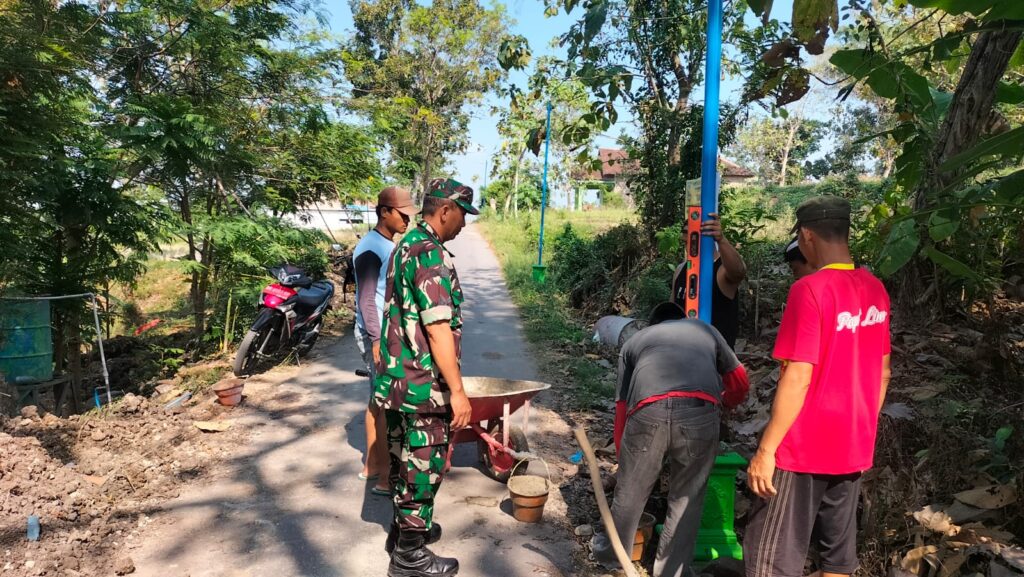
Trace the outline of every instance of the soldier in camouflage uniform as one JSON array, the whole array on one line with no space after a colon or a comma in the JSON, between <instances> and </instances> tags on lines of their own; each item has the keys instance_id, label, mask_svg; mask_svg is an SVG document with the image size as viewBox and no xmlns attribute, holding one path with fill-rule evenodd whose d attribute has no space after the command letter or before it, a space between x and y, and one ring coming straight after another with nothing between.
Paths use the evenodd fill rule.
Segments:
<instances>
[{"instance_id":1,"label":"soldier in camouflage uniform","mask_svg":"<svg viewBox=\"0 0 1024 577\"><path fill-rule=\"evenodd\" d=\"M465 214L479 214L472 204L473 190L451 179L433 179L422 206L423 221L403 238L395 248L388 271L382 332L387 342L381 350L381 371L376 379L375 398L385 412L391 464L390 475L395 514L386 548L392 554L388 577L447 577L458 573L458 560L436 556L425 546L440 538L440 526L432 521L434 498L443 479L451 431L468 425L472 412L462 385L460 366L463 293L451 257L443 243L456 237L465 225Z\"/></svg>"}]
</instances>

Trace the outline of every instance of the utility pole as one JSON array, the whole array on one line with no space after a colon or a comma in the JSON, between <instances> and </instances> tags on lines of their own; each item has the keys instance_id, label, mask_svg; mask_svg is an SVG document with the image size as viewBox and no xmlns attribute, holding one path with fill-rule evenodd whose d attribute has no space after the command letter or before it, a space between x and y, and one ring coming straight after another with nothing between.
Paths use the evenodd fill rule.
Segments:
<instances>
[{"instance_id":1,"label":"utility pole","mask_svg":"<svg viewBox=\"0 0 1024 577\"><path fill-rule=\"evenodd\" d=\"M701 173L701 188L700 192L702 220L707 222L710 213L717 213L717 174L719 107L722 46L722 0L708 0L707 44ZM711 322L712 283L715 282L713 271L714 239L709 236L702 236L700 245L699 300L698 317L707 323Z\"/></svg>"},{"instance_id":2,"label":"utility pole","mask_svg":"<svg viewBox=\"0 0 1024 577\"><path fill-rule=\"evenodd\" d=\"M549 100L546 107L547 111L545 142L544 166L542 184L541 214L537 263L533 268L533 279L539 284L544 284L546 277L546 268L543 264L544 230L545 216L548 191L548 165L550 141L550 129L552 105Z\"/></svg>"}]
</instances>

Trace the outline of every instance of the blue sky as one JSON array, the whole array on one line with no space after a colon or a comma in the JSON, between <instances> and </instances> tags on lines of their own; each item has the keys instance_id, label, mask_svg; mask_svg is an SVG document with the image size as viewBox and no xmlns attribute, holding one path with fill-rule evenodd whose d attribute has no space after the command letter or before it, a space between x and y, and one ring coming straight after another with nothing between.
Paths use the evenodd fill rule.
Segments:
<instances>
[{"instance_id":1,"label":"blue sky","mask_svg":"<svg viewBox=\"0 0 1024 577\"><path fill-rule=\"evenodd\" d=\"M453 177L476 188L483 184L485 167L499 143L495 120L489 113L491 107L505 104L504 100L495 95L489 95L482 106L472 110L469 144L466 152L451 158L449 164ZM551 46L551 40L566 31L582 13L580 8L576 9L570 17L560 12L558 16L551 18L544 17L544 4L542 0L512 0L506 4L509 15L516 21L510 33L521 34L527 38L535 57L546 55L565 56L561 48ZM330 0L326 7L330 15L330 24L332 32L337 35L347 35L351 30L351 14L347 0ZM741 88L740 79L728 78L721 85L721 100L737 101ZM614 146L614 138L624 130L630 131L629 118L623 118L608 131L609 137L598 139L597 146ZM792 9L792 0L775 0L772 12L773 17L788 20ZM524 87L527 74L515 71L509 79ZM703 101L703 86L695 92L694 102ZM756 20L748 10L747 16L752 26Z\"/></svg>"}]
</instances>

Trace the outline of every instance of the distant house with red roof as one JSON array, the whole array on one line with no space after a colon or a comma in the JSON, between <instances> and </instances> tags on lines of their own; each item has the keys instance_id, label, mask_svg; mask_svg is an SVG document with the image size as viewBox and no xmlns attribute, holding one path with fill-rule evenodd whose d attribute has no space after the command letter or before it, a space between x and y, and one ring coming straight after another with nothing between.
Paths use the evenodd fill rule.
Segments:
<instances>
[{"instance_id":1,"label":"distant house with red roof","mask_svg":"<svg viewBox=\"0 0 1024 577\"><path fill-rule=\"evenodd\" d=\"M597 149L597 158L602 162L599 170L580 171L572 175L578 200L573 203L579 208L586 204L600 205L602 192L613 192L622 196L628 206L633 207L634 203L629 184L633 177L640 172L640 163L630 157L629 152L622 149ZM718 160L719 169L722 173L722 182L726 184L739 183L755 177L755 172L719 155Z\"/></svg>"},{"instance_id":2,"label":"distant house with red roof","mask_svg":"<svg viewBox=\"0 0 1024 577\"><path fill-rule=\"evenodd\" d=\"M627 151L623 149L600 148L598 152L598 158L601 162L601 170L592 170L584 176L585 180L609 182L613 182L620 178L629 176L639 171L639 165L637 161L630 159ZM741 183L756 176L754 172L719 155L718 160L723 183Z\"/></svg>"},{"instance_id":3,"label":"distant house with red roof","mask_svg":"<svg viewBox=\"0 0 1024 577\"><path fill-rule=\"evenodd\" d=\"M597 188L599 184L603 190L610 190L622 195L628 205L633 206L632 196L629 190L629 180L640 171L639 163L635 160L630 158L627 150L614 148L598 148L598 158L601 163L600 170L582 171L574 176L578 189ZM719 155L719 167L723 184L742 183L756 176L754 172ZM581 195L586 193L581 189Z\"/></svg>"}]
</instances>

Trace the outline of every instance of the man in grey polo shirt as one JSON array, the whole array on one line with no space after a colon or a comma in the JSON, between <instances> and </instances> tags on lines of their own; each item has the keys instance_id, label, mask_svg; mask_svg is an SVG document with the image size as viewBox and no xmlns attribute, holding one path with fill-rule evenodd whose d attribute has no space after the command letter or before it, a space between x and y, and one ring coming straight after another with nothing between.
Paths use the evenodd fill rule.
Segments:
<instances>
[{"instance_id":1,"label":"man in grey polo shirt","mask_svg":"<svg viewBox=\"0 0 1024 577\"><path fill-rule=\"evenodd\" d=\"M678 304L667 302L657 306L651 314L650 325L630 338L620 351L616 402L615 441L619 456L619 467L612 511L615 526L626 551L630 552L644 507L666 461L670 468L668 510L654 565L654 577L681 577L692 559L707 481L717 453L721 405L731 409L745 399L749 386L745 370L719 331L702 321L686 319L684 310ZM607 566L618 566L606 534L598 534L592 541L594 559Z\"/></svg>"}]
</instances>

